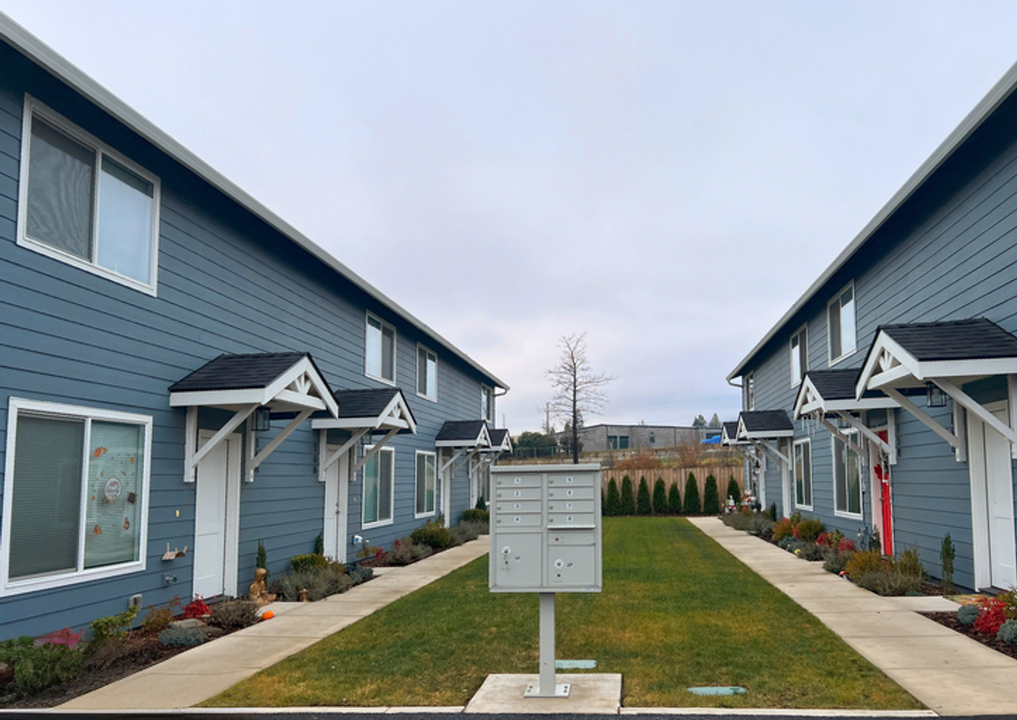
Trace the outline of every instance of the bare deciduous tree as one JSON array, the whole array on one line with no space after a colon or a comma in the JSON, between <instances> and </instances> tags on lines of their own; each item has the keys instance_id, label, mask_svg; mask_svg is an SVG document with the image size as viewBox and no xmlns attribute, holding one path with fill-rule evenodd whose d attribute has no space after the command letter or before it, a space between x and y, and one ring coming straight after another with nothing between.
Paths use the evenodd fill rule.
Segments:
<instances>
[{"instance_id":1,"label":"bare deciduous tree","mask_svg":"<svg viewBox=\"0 0 1017 720\"><path fill-rule=\"evenodd\" d=\"M574 463L579 463L579 447L578 432L583 423L583 416L587 413L601 413L608 399L602 389L616 377L593 373L586 358L586 333L563 336L558 343L562 351L557 365L546 371L554 392L550 407L551 413L568 424L571 434L569 445Z\"/></svg>"}]
</instances>

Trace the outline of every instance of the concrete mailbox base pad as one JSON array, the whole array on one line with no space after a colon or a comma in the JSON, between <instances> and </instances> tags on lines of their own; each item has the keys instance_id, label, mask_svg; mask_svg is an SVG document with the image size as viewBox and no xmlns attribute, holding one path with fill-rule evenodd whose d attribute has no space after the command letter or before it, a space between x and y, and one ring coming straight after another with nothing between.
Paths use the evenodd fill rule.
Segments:
<instances>
[{"instance_id":1,"label":"concrete mailbox base pad","mask_svg":"<svg viewBox=\"0 0 1017 720\"><path fill-rule=\"evenodd\" d=\"M622 674L558 674L555 679L559 683L571 684L570 696L561 698L523 697L527 686L539 684L539 674L491 674L465 708L465 713L604 714L618 714L620 706L622 693Z\"/></svg>"}]
</instances>

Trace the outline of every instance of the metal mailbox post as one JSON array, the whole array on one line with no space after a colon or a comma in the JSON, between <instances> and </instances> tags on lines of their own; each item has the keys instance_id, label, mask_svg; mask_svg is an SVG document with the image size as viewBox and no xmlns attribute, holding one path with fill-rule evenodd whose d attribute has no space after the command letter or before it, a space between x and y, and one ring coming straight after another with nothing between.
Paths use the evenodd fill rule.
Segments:
<instances>
[{"instance_id":1,"label":"metal mailbox post","mask_svg":"<svg viewBox=\"0 0 1017 720\"><path fill-rule=\"evenodd\" d=\"M489 582L490 592L534 592L540 594L540 682L538 687L527 687L526 697L567 697L569 685L555 685L554 602L556 592L600 592L602 588L601 513L600 464L576 465L539 465L495 467L491 469L494 490L491 504Z\"/></svg>"}]
</instances>

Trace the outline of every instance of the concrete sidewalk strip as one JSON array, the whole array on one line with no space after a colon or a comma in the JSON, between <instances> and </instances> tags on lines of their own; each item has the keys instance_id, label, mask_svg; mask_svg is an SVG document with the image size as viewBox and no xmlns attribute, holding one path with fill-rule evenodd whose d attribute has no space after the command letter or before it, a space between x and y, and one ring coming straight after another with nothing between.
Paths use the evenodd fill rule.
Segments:
<instances>
[{"instance_id":1,"label":"concrete sidewalk strip","mask_svg":"<svg viewBox=\"0 0 1017 720\"><path fill-rule=\"evenodd\" d=\"M313 603L275 603L270 606L276 617L180 654L149 668L59 706L59 710L166 710L192 707L256 673L300 651L402 597L488 553L489 543L486 536L405 567L386 568L370 581L331 598ZM390 708L367 708L368 712L386 712Z\"/></svg>"},{"instance_id":2,"label":"concrete sidewalk strip","mask_svg":"<svg viewBox=\"0 0 1017 720\"><path fill-rule=\"evenodd\" d=\"M880 597L828 573L829 583L819 581L816 571L823 572L820 564L802 560L771 544L727 527L717 518L690 518L690 522L816 617L854 649L920 701L937 713L949 715L1004 715L1017 713L1017 661L919 615L916 611L945 611L958 608L957 604L944 598L900 598ZM892 713L878 712L873 714L890 716ZM790 559L791 565L778 556Z\"/></svg>"}]
</instances>

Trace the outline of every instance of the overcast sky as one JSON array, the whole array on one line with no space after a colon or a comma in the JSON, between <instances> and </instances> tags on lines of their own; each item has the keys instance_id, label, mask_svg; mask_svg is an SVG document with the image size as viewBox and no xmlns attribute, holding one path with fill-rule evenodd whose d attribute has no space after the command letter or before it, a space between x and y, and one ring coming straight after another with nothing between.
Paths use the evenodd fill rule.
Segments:
<instances>
[{"instance_id":1,"label":"overcast sky","mask_svg":"<svg viewBox=\"0 0 1017 720\"><path fill-rule=\"evenodd\" d=\"M539 429L551 388L543 372L557 361L559 336L588 330L588 357L595 370L615 375L605 414L586 421L689 425L696 414L734 419L740 398L725 376L1017 59L1017 2L835 2L548 2L390 2L192 2L3 0L5 12L513 387L497 407L513 432Z\"/></svg>"}]
</instances>

